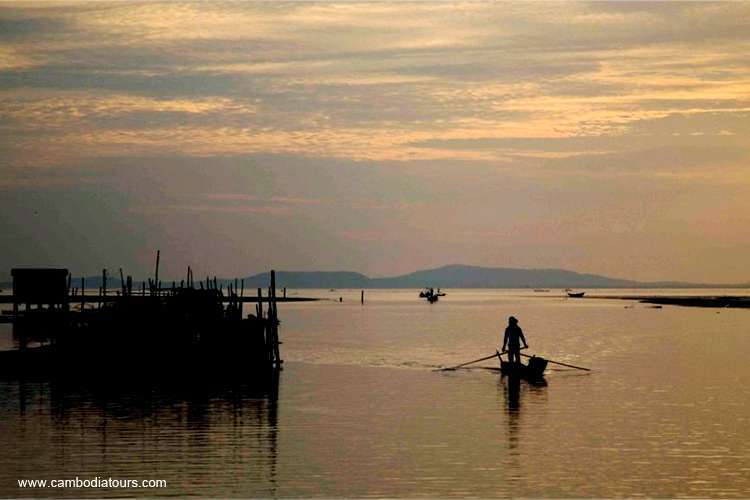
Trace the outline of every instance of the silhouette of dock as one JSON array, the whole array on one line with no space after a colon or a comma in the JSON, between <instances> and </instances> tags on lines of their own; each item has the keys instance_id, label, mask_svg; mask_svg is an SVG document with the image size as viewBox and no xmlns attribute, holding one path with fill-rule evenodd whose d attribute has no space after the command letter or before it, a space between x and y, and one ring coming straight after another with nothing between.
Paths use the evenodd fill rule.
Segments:
<instances>
[{"instance_id":1,"label":"silhouette of dock","mask_svg":"<svg viewBox=\"0 0 750 500\"><path fill-rule=\"evenodd\" d=\"M215 279L196 282L189 267L185 280L164 287L158 278L159 252L154 277L136 287L131 276L125 277L120 269L119 289L107 288L107 271L103 269L101 285L93 294L86 294L84 279L80 288L72 287L73 280L67 269L13 269L13 295L0 296L0 303L12 304L12 310L3 312L3 319L13 324L13 336L17 349L0 352L0 372L79 371L92 374L122 370L130 372L228 371L243 373L259 369L280 369L283 362L280 353L278 303L317 300L301 297L277 297L275 271L271 270L269 287L246 294L243 280L235 280L224 287ZM249 315L244 313L243 304L255 303Z\"/></svg>"}]
</instances>

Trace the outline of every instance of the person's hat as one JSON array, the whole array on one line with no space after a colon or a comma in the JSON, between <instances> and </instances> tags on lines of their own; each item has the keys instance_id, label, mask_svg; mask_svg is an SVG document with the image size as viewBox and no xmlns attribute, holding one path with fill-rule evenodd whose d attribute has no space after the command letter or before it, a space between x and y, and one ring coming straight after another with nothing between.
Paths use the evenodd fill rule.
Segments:
<instances>
[{"instance_id":1,"label":"person's hat","mask_svg":"<svg viewBox=\"0 0 750 500\"><path fill-rule=\"evenodd\" d=\"M518 321L514 316L510 316L509 318L509 322L512 323L518 323Z\"/></svg>"}]
</instances>

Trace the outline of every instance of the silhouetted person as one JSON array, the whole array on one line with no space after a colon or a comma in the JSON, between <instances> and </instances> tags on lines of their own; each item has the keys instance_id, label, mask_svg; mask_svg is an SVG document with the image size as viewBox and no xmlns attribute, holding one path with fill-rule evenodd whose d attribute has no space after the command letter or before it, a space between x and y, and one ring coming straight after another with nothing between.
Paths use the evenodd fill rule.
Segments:
<instances>
[{"instance_id":1,"label":"silhouetted person","mask_svg":"<svg viewBox=\"0 0 750 500\"><path fill-rule=\"evenodd\" d=\"M511 363L516 362L520 363L520 342L523 342L524 349L528 347L528 345L521 329L518 325L518 320L512 316L509 319L509 323L505 331L502 350L505 351L507 346L508 359Z\"/></svg>"}]
</instances>

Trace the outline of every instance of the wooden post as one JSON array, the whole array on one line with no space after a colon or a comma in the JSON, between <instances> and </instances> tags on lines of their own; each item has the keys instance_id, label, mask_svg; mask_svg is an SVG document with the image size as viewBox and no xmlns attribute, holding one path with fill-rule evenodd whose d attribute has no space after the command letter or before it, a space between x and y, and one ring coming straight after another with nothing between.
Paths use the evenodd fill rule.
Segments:
<instances>
[{"instance_id":1,"label":"wooden post","mask_svg":"<svg viewBox=\"0 0 750 500\"><path fill-rule=\"evenodd\" d=\"M286 298L287 294L287 289L285 286L283 289L283 298L287 299Z\"/></svg>"},{"instance_id":2,"label":"wooden post","mask_svg":"<svg viewBox=\"0 0 750 500\"><path fill-rule=\"evenodd\" d=\"M159 272L160 254L160 250L157 250L156 263L155 268L154 283L158 284L159 282Z\"/></svg>"},{"instance_id":3,"label":"wooden post","mask_svg":"<svg viewBox=\"0 0 750 500\"><path fill-rule=\"evenodd\" d=\"M121 283L122 295L125 296L126 294L126 284L125 282L123 273L122 268L119 268L119 272Z\"/></svg>"},{"instance_id":4,"label":"wooden post","mask_svg":"<svg viewBox=\"0 0 750 500\"><path fill-rule=\"evenodd\" d=\"M364 304L364 290L362 290L361 293L361 304Z\"/></svg>"},{"instance_id":5,"label":"wooden post","mask_svg":"<svg viewBox=\"0 0 750 500\"><path fill-rule=\"evenodd\" d=\"M102 296L106 296L106 288L107 276L106 269L103 269L102 272Z\"/></svg>"},{"instance_id":6,"label":"wooden post","mask_svg":"<svg viewBox=\"0 0 750 500\"><path fill-rule=\"evenodd\" d=\"M262 288L259 287L257 290L258 302L256 306L257 317L260 319L264 318L263 317L262 294Z\"/></svg>"},{"instance_id":7,"label":"wooden post","mask_svg":"<svg viewBox=\"0 0 750 500\"><path fill-rule=\"evenodd\" d=\"M64 302L62 306L65 312L68 312L70 307L71 289L72 273L69 273L67 277L67 281L66 294L64 300Z\"/></svg>"},{"instance_id":8,"label":"wooden post","mask_svg":"<svg viewBox=\"0 0 750 500\"><path fill-rule=\"evenodd\" d=\"M271 269L271 296L269 299L273 311L272 316L269 313L269 317L271 324L272 337L273 359L274 363L279 367L282 362L279 351L278 330L278 322L276 298L276 288L275 271Z\"/></svg>"}]
</instances>

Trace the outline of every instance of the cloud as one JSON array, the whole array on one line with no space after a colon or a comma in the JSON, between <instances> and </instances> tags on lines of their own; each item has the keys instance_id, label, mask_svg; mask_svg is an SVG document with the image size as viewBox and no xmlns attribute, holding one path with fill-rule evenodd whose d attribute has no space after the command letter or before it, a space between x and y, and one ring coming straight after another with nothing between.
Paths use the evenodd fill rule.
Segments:
<instances>
[{"instance_id":1,"label":"cloud","mask_svg":"<svg viewBox=\"0 0 750 500\"><path fill-rule=\"evenodd\" d=\"M66 223L78 209L107 215L120 233L130 226L122 213L131 213L147 244L173 237L174 251L187 261L207 252L219 262L233 262L218 250L199 245L201 230L238 245L260 245L254 265L265 266L273 255L300 269L310 262L340 268L346 262L363 271L408 271L432 260L420 249L439 245L449 260L493 264L567 264L601 272L615 268L596 252L658 272L660 268L628 253L625 237L646 245L655 262L666 263L670 252L699 241L706 224L700 210L724 221L711 237L743 247L747 240L730 236L731 230L742 232L744 221L721 216L746 209L748 114L750 110L750 37L746 28L748 3L659 2L379 3L106 3L5 4L0 9L0 179L5 213L25 217L23 192L55 206ZM34 240L6 218L4 228L28 247ZM84 228L111 235L106 224L90 220ZM237 230L245 225L265 240L260 244ZM116 201L112 209L94 194L97 188ZM278 222L275 229L264 224L268 216ZM133 254L151 253L128 244ZM10 257L21 258L25 251L19 247ZM65 200L65 189L81 203Z\"/></svg>"}]
</instances>

